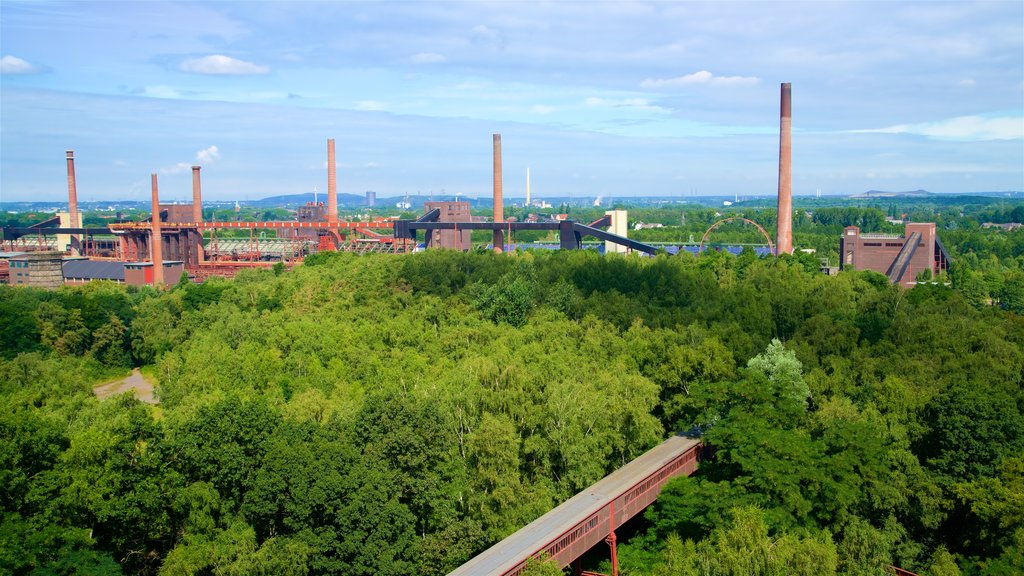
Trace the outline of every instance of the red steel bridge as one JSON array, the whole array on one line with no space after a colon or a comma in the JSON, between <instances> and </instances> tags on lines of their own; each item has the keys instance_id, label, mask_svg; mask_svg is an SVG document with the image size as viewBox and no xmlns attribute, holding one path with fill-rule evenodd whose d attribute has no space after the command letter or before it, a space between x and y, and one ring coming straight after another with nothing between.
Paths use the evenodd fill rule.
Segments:
<instances>
[{"instance_id":1,"label":"red steel bridge","mask_svg":"<svg viewBox=\"0 0 1024 576\"><path fill-rule=\"evenodd\" d=\"M655 501L664 485L675 476L692 474L697 468L702 448L700 440L684 436L674 436L609 475L477 556L454 571L448 576L513 576L521 574L530 558L548 558L562 568L571 565L595 545L605 542L610 546L613 575L617 575L616 541L615 530ZM577 566L576 574L585 574Z\"/></svg>"}]
</instances>

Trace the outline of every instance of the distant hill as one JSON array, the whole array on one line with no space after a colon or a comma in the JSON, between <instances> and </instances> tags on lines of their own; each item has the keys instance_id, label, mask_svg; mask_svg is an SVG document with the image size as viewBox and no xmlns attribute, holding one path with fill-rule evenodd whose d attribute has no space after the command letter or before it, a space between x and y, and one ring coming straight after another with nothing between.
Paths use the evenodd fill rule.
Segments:
<instances>
[{"instance_id":1,"label":"distant hill","mask_svg":"<svg viewBox=\"0 0 1024 576\"><path fill-rule=\"evenodd\" d=\"M850 198L885 198L908 197L924 197L934 195L931 193L922 189L911 191L900 191L898 192L890 191L870 190L860 194L851 195Z\"/></svg>"},{"instance_id":2,"label":"distant hill","mask_svg":"<svg viewBox=\"0 0 1024 576\"><path fill-rule=\"evenodd\" d=\"M247 205L258 206L286 206L303 205L307 203L314 202L314 198L318 201L326 204L327 200L327 193L315 193L309 193L272 196L256 200L242 202ZM365 196L342 193L338 195L338 202L339 206L351 207L364 206L366 201Z\"/></svg>"},{"instance_id":3,"label":"distant hill","mask_svg":"<svg viewBox=\"0 0 1024 576\"><path fill-rule=\"evenodd\" d=\"M852 199L885 198L921 198L925 197L948 198L958 196L985 197L999 197L1020 198L1023 192L1015 191L962 192L954 192L934 193L920 189L912 191L890 191L870 190L860 194L851 195L848 197Z\"/></svg>"}]
</instances>

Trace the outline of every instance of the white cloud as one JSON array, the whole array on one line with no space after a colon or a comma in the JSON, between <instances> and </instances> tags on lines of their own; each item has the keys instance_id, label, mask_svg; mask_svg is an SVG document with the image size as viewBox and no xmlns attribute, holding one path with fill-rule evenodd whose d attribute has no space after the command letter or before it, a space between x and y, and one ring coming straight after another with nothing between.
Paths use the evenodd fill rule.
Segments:
<instances>
[{"instance_id":1,"label":"white cloud","mask_svg":"<svg viewBox=\"0 0 1024 576\"><path fill-rule=\"evenodd\" d=\"M673 78L661 79L655 79L649 78L644 80L640 85L644 88L659 88L695 85L730 86L746 86L758 84L761 78L750 76L717 76L706 70L702 70L691 74Z\"/></svg>"},{"instance_id":2,"label":"white cloud","mask_svg":"<svg viewBox=\"0 0 1024 576\"><path fill-rule=\"evenodd\" d=\"M269 67L260 65L218 54L183 61L179 67L183 72L211 75L248 75L265 74L269 72Z\"/></svg>"},{"instance_id":3,"label":"white cloud","mask_svg":"<svg viewBox=\"0 0 1024 576\"><path fill-rule=\"evenodd\" d=\"M165 175L175 174L185 172L190 170L190 164L183 162L179 162L173 166L165 168L161 168L160 172Z\"/></svg>"},{"instance_id":4,"label":"white cloud","mask_svg":"<svg viewBox=\"0 0 1024 576\"><path fill-rule=\"evenodd\" d=\"M959 81L957 85L961 87L971 88L975 86L976 84L975 80L970 78L966 78Z\"/></svg>"},{"instance_id":5,"label":"white cloud","mask_svg":"<svg viewBox=\"0 0 1024 576\"><path fill-rule=\"evenodd\" d=\"M610 99L595 97L589 97L584 100L584 105L590 107L619 108L629 108L661 113L668 112L666 108L651 104L650 100L643 98Z\"/></svg>"},{"instance_id":6,"label":"white cloud","mask_svg":"<svg viewBox=\"0 0 1024 576\"><path fill-rule=\"evenodd\" d=\"M0 58L0 73L13 75L18 74L31 74L39 72L40 70L28 62L15 56L6 55Z\"/></svg>"},{"instance_id":7,"label":"white cloud","mask_svg":"<svg viewBox=\"0 0 1024 576\"><path fill-rule=\"evenodd\" d=\"M362 111L382 111L386 109L386 104L382 102L373 100L363 100L355 103L355 109Z\"/></svg>"},{"instance_id":8,"label":"white cloud","mask_svg":"<svg viewBox=\"0 0 1024 576\"><path fill-rule=\"evenodd\" d=\"M137 92L147 96L158 98L178 99L182 97L178 91L170 87L161 85L155 86L146 86Z\"/></svg>"},{"instance_id":9,"label":"white cloud","mask_svg":"<svg viewBox=\"0 0 1024 576\"><path fill-rule=\"evenodd\" d=\"M207 165L212 163L220 158L219 148L215 145L212 145L207 148L197 151L195 157L197 164L203 165ZM184 162L179 162L172 166L160 169L161 173L167 175L176 174L186 172L191 170L192 164Z\"/></svg>"},{"instance_id":10,"label":"white cloud","mask_svg":"<svg viewBox=\"0 0 1024 576\"><path fill-rule=\"evenodd\" d=\"M531 107L531 112L538 114L545 115L553 113L556 109L555 107L548 105L538 104Z\"/></svg>"},{"instance_id":11,"label":"white cloud","mask_svg":"<svg viewBox=\"0 0 1024 576\"><path fill-rule=\"evenodd\" d=\"M941 140L950 140L971 141L1024 139L1024 116L1010 117L1001 117L963 116L954 118L932 122L913 124L902 124L876 129L853 130L849 132L856 133L911 134Z\"/></svg>"},{"instance_id":12,"label":"white cloud","mask_svg":"<svg viewBox=\"0 0 1024 576\"><path fill-rule=\"evenodd\" d=\"M471 42L476 45L491 46L503 50L507 47L508 41L503 34L485 25L481 24L473 27L471 33Z\"/></svg>"},{"instance_id":13,"label":"white cloud","mask_svg":"<svg viewBox=\"0 0 1024 576\"><path fill-rule=\"evenodd\" d=\"M435 53L424 52L414 55L411 59L412 62L418 64L425 64L442 63L447 60L445 56Z\"/></svg>"},{"instance_id":14,"label":"white cloud","mask_svg":"<svg viewBox=\"0 0 1024 576\"><path fill-rule=\"evenodd\" d=\"M215 145L211 145L211 146L196 153L196 161L202 164L209 164L220 158L219 148Z\"/></svg>"}]
</instances>

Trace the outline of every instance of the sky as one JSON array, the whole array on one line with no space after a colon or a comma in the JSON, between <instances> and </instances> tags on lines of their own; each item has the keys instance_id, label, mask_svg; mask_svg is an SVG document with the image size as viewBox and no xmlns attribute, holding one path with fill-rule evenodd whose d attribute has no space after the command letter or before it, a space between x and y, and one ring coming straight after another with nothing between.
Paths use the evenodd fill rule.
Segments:
<instances>
[{"instance_id":1,"label":"sky","mask_svg":"<svg viewBox=\"0 0 1024 576\"><path fill-rule=\"evenodd\" d=\"M568 2L388 2L61 2L2 0L0 9L0 201L67 200L65 150L74 149L79 200L148 200L151 173L158 174L162 200L191 199L191 165L201 165L204 199L230 201L327 190L326 139L336 139L339 193L489 196L492 184L492 133L502 134L505 197L523 197L528 167L533 196L628 196L775 195L778 177L780 82L792 83L794 194L857 194L868 190L953 192L1024 191L1024 2L883 1L835 2Z\"/></svg>"}]
</instances>

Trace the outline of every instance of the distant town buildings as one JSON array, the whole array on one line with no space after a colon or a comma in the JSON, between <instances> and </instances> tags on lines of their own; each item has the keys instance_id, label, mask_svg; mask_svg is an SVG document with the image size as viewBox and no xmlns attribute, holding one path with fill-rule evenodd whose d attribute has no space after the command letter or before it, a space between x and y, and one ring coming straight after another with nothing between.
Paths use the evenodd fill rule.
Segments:
<instances>
[{"instance_id":1,"label":"distant town buildings","mask_svg":"<svg viewBox=\"0 0 1024 576\"><path fill-rule=\"evenodd\" d=\"M634 225L635 230L651 229L658 228L662 228L665 226L660 223L646 223L638 221Z\"/></svg>"},{"instance_id":2,"label":"distant town buildings","mask_svg":"<svg viewBox=\"0 0 1024 576\"><path fill-rule=\"evenodd\" d=\"M1019 228L1024 228L1024 224L1016 222L1004 223L994 223L988 222L982 224L982 227L988 229L994 228L998 228L1007 231L1012 231Z\"/></svg>"}]
</instances>

